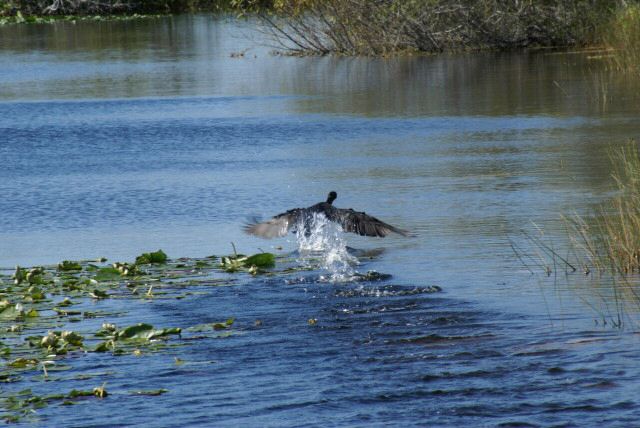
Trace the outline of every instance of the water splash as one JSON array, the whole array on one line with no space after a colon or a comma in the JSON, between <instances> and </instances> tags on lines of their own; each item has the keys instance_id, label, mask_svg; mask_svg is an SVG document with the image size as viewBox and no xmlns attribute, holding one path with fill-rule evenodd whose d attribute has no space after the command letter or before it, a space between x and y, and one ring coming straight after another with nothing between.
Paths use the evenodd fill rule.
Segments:
<instances>
[{"instance_id":1,"label":"water splash","mask_svg":"<svg viewBox=\"0 0 640 428\"><path fill-rule=\"evenodd\" d=\"M330 221L322 213L315 213L307 219L300 219L297 229L296 236L302 263L308 263L313 259L320 259L320 267L328 272L328 276L321 276L320 280L325 280L333 282L343 282L352 280L356 272L354 268L358 263L358 259L348 253L346 242L343 236L342 226Z\"/></svg>"}]
</instances>

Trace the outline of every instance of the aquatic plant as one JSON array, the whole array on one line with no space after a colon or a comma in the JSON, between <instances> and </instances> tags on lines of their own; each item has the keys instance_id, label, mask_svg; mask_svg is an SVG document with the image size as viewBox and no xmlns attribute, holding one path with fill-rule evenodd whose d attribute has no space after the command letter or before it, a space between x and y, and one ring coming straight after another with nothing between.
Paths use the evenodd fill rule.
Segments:
<instances>
[{"instance_id":1,"label":"aquatic plant","mask_svg":"<svg viewBox=\"0 0 640 428\"><path fill-rule=\"evenodd\" d=\"M9 422L40 422L38 410L46 406L72 404L81 400L108 400L110 395L127 394L152 398L168 392L165 388L129 391L122 391L111 385L108 392L105 385L112 373L86 373L78 369L78 361L91 354L102 359L106 365L111 358L135 358L163 356L169 351L176 352L197 340L222 339L259 330L262 325L260 320L239 321L228 313L208 322L192 325L156 326L147 322L135 322L137 304L143 301L148 304L169 299L179 300L214 293L219 286L235 286L241 284L240 278L256 275L292 277L308 267L299 267L294 258L263 252L249 256L238 254L234 246L233 256L171 259L161 250L142 254L136 258L137 262L116 262L108 265L106 259L61 262L53 265L0 269L0 382L8 387L0 390L0 419ZM357 280L376 282L388 276L371 272L358 276ZM175 365L190 365L190 361L174 356ZM96 378L96 384L88 385L84 381ZM43 389L54 393L48 394L38 393ZM306 326L307 316L299 321ZM100 327L96 327L96 319L101 320ZM70 373L62 377L59 372Z\"/></svg>"},{"instance_id":2,"label":"aquatic plant","mask_svg":"<svg viewBox=\"0 0 640 428\"><path fill-rule=\"evenodd\" d=\"M135 263L116 263L104 266L105 260L64 261L56 265L27 268L18 266L12 271L0 271L0 330L2 337L0 344L0 382L27 386L38 379L35 373L41 372L50 384L57 379L50 374L62 368L67 355L82 355L88 352L97 352L112 356L133 355L161 352L171 337L181 339L183 327L159 328L147 323L136 323L122 328L106 320L98 331L88 328L83 321L99 317L116 317L107 311L88 311L86 302L93 300L107 301L118 298L121 302L149 297L148 292L141 296L137 291L139 287L154 288L153 299L185 298L185 288L205 287L211 290L211 286L233 284L235 279L212 279L208 273L219 268L210 262L214 258L171 260L161 250L140 255ZM106 398L108 394L103 384L91 390L73 389L70 393L41 396L24 387L18 394L0 390L0 418L10 422L33 418L37 409L55 402L61 403L86 397ZM275 256L260 254L256 257L245 259L262 266L275 266ZM231 329L235 319L230 318L224 322L211 325L211 332ZM167 390L153 390L143 394L151 396L159 395ZM87 377L80 373L79 380ZM123 302L119 307L128 308Z\"/></svg>"},{"instance_id":3,"label":"aquatic plant","mask_svg":"<svg viewBox=\"0 0 640 428\"><path fill-rule=\"evenodd\" d=\"M144 253L136 258L135 263L136 265L145 264L163 264L167 262L167 256L161 249L155 252Z\"/></svg>"},{"instance_id":4,"label":"aquatic plant","mask_svg":"<svg viewBox=\"0 0 640 428\"><path fill-rule=\"evenodd\" d=\"M604 31L604 38L605 44L611 48L612 52L611 58L615 67L620 70L633 73L640 73L640 4L629 4L627 7L619 8L617 12Z\"/></svg>"},{"instance_id":5,"label":"aquatic plant","mask_svg":"<svg viewBox=\"0 0 640 428\"><path fill-rule=\"evenodd\" d=\"M244 270L253 275L257 275L259 273L264 272L264 269L275 267L275 255L271 253L260 253L249 256L242 255L237 253L234 244L232 243L234 254L227 256L221 258L220 267L225 271L230 273Z\"/></svg>"},{"instance_id":6,"label":"aquatic plant","mask_svg":"<svg viewBox=\"0 0 640 428\"><path fill-rule=\"evenodd\" d=\"M610 156L613 167L612 175L615 184L614 195L596 206L590 214L563 216L569 241L567 247L557 248L548 238L544 238L544 231L538 229L540 236L524 232L527 239L532 245L530 251L523 249L511 241L513 251L526 268L532 273L538 268L555 279L558 272L583 274L582 280L576 280L566 275L566 279L574 285L584 302L598 311L603 324L609 324L621 328L630 312L640 312L640 151L637 143L632 140L621 146L610 150Z\"/></svg>"},{"instance_id":7,"label":"aquatic plant","mask_svg":"<svg viewBox=\"0 0 640 428\"><path fill-rule=\"evenodd\" d=\"M640 153L638 149L638 144L634 141L630 141L624 145L611 151L611 159L614 169L612 176L616 185L616 192L614 196L600 205L592 215L588 217L575 215L566 219L576 252L583 255L582 268L602 272L609 271L613 274L624 274L640 273Z\"/></svg>"}]
</instances>

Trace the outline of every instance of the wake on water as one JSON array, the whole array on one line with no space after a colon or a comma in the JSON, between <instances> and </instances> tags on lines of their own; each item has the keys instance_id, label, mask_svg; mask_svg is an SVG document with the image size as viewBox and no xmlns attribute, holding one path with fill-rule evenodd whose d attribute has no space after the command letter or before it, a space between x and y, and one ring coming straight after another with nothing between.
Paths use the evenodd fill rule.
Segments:
<instances>
[{"instance_id":1,"label":"wake on water","mask_svg":"<svg viewBox=\"0 0 640 428\"><path fill-rule=\"evenodd\" d=\"M310 265L313 260L320 259L320 267L327 272L326 276L321 276L320 280L335 282L345 282L353 280L356 272L354 267L358 265L358 259L349 253L347 247L342 228L339 224L330 221L322 214L314 213L305 226L303 218L295 231L300 256L298 261L303 264Z\"/></svg>"}]
</instances>

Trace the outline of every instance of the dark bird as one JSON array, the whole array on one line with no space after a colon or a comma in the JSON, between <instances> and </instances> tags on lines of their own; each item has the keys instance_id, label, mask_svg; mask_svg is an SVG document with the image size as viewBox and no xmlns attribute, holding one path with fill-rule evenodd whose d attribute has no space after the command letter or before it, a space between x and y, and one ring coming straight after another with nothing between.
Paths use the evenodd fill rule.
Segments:
<instances>
[{"instance_id":1,"label":"dark bird","mask_svg":"<svg viewBox=\"0 0 640 428\"><path fill-rule=\"evenodd\" d=\"M410 236L408 231L397 228L363 212L358 212L351 209L342 209L334 207L332 203L337 197L337 192L331 191L328 195L326 202L321 202L306 208L296 208L277 215L264 222L256 222L248 224L244 227L246 233L266 238L283 237L291 230L295 231L299 227L303 227L305 231L308 231L315 215L322 214L330 221L340 224L343 230L365 236L384 237L392 232L405 236Z\"/></svg>"}]
</instances>

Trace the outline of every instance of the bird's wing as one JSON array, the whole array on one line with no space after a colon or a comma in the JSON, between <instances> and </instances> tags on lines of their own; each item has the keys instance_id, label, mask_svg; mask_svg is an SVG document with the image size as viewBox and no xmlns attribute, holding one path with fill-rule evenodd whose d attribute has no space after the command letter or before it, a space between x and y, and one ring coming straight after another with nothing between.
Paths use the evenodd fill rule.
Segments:
<instances>
[{"instance_id":1,"label":"bird's wing","mask_svg":"<svg viewBox=\"0 0 640 428\"><path fill-rule=\"evenodd\" d=\"M285 236L292 227L295 227L303 209L296 208L283 213L279 214L264 222L251 222L245 225L244 230L246 233L270 239L271 238Z\"/></svg>"},{"instance_id":2,"label":"bird's wing","mask_svg":"<svg viewBox=\"0 0 640 428\"><path fill-rule=\"evenodd\" d=\"M384 237L393 232L405 236L411 236L410 232L397 228L363 212L358 212L351 209L340 209L336 208L332 210L330 219L339 223L342 227L344 231L358 234L364 236Z\"/></svg>"}]
</instances>

